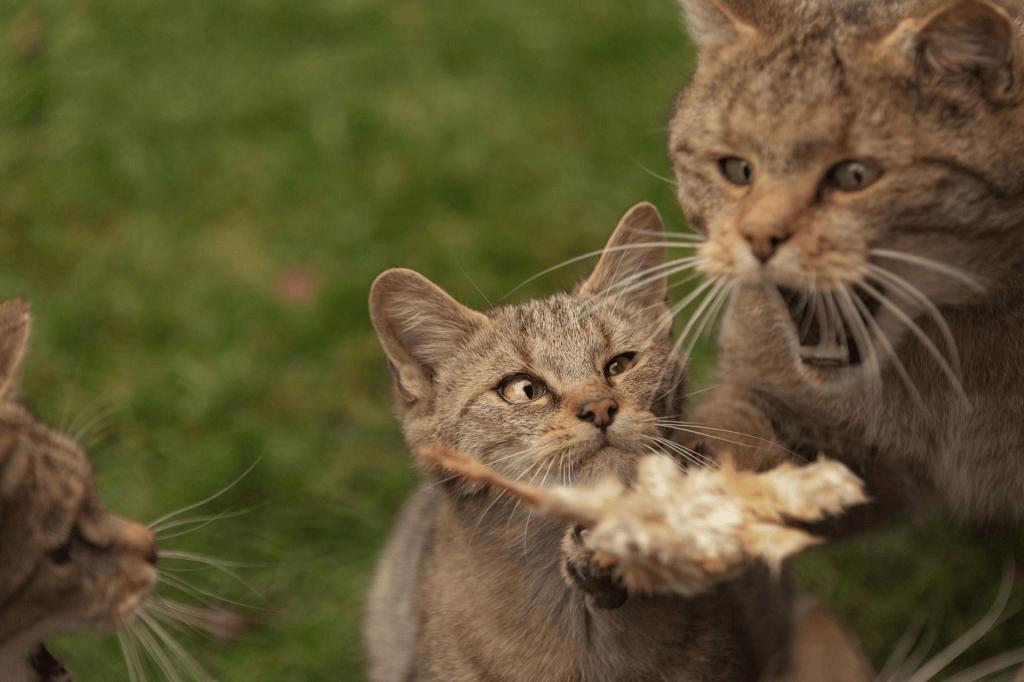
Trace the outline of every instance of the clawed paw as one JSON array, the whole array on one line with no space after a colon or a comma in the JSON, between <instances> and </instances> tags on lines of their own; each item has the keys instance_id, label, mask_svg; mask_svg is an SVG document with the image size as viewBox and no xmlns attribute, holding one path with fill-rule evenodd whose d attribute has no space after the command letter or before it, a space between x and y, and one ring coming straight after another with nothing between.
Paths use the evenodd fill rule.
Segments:
<instances>
[{"instance_id":1,"label":"clawed paw","mask_svg":"<svg viewBox=\"0 0 1024 682\"><path fill-rule=\"evenodd\" d=\"M577 526L568 529L562 543L562 574L571 586L588 594L588 601L598 609L615 609L620 607L627 601L628 593L622 582L615 574L613 565L598 561L594 552L586 548L583 542L587 531Z\"/></svg>"}]
</instances>

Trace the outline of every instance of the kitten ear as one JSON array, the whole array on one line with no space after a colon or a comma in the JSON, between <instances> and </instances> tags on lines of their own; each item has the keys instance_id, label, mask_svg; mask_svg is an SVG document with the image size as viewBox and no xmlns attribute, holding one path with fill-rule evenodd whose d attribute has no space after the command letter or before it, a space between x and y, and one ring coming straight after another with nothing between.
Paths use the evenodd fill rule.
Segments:
<instances>
[{"instance_id":1,"label":"kitten ear","mask_svg":"<svg viewBox=\"0 0 1024 682\"><path fill-rule=\"evenodd\" d=\"M427 396L437 365L457 352L462 343L487 321L487 317L460 304L440 288L418 273L405 269L391 269L380 275L373 284L370 295L370 309L371 319L381 344L388 358L398 389L404 398L410 402Z\"/></svg>"},{"instance_id":2,"label":"kitten ear","mask_svg":"<svg viewBox=\"0 0 1024 682\"><path fill-rule=\"evenodd\" d=\"M652 204L644 202L636 205L627 212L610 238L594 270L578 289L577 293L582 296L619 296L633 305L644 307L664 306L667 295L667 276L659 267L665 265L665 230L658 211Z\"/></svg>"},{"instance_id":3,"label":"kitten ear","mask_svg":"<svg viewBox=\"0 0 1024 682\"><path fill-rule=\"evenodd\" d=\"M1013 20L1002 7L986 0L957 0L921 19L906 19L885 39L885 43L895 47L918 68L939 76L979 77L995 96L1004 96L1010 92L1015 84L1017 31Z\"/></svg>"},{"instance_id":4,"label":"kitten ear","mask_svg":"<svg viewBox=\"0 0 1024 682\"><path fill-rule=\"evenodd\" d=\"M690 36L700 49L728 43L744 37L756 36L758 32L756 28L740 19L728 5L728 0L679 0L682 8Z\"/></svg>"},{"instance_id":5,"label":"kitten ear","mask_svg":"<svg viewBox=\"0 0 1024 682\"><path fill-rule=\"evenodd\" d=\"M19 376L28 341L30 324L30 306L25 298L15 298L0 303L0 399L10 399Z\"/></svg>"}]
</instances>

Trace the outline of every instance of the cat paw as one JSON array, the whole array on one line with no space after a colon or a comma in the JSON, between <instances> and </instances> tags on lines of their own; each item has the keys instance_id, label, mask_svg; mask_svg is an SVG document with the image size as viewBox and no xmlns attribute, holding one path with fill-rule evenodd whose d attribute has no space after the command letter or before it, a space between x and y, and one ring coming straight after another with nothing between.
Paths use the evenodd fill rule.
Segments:
<instances>
[{"instance_id":1,"label":"cat paw","mask_svg":"<svg viewBox=\"0 0 1024 682\"><path fill-rule=\"evenodd\" d=\"M615 575L612 567L601 565L595 561L595 553L584 546L583 540L587 531L577 526L569 528L563 538L561 568L563 576L569 585L586 593L589 602L595 607L601 609L615 609L620 607L627 601L628 593L620 579Z\"/></svg>"}]
</instances>

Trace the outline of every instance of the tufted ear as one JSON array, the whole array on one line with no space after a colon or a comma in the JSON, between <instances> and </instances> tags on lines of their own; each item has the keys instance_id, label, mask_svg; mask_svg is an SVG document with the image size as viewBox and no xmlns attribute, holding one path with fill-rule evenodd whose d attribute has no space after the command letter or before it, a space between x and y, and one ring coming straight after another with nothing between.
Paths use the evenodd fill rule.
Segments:
<instances>
[{"instance_id":1,"label":"tufted ear","mask_svg":"<svg viewBox=\"0 0 1024 682\"><path fill-rule=\"evenodd\" d=\"M380 342L388 358L399 394L406 401L413 402L428 396L436 369L441 362L453 356L470 336L487 322L487 317L460 304L440 288L418 273L405 269L391 269L380 275L373 284L370 295L370 315Z\"/></svg>"},{"instance_id":2,"label":"tufted ear","mask_svg":"<svg viewBox=\"0 0 1024 682\"><path fill-rule=\"evenodd\" d=\"M702 49L732 42L741 38L756 36L758 32L755 27L741 20L729 6L728 0L679 0L691 38Z\"/></svg>"},{"instance_id":3,"label":"tufted ear","mask_svg":"<svg viewBox=\"0 0 1024 682\"><path fill-rule=\"evenodd\" d=\"M28 341L30 322L30 308L27 300L21 297L0 302L0 399L10 400L18 380Z\"/></svg>"},{"instance_id":4,"label":"tufted ear","mask_svg":"<svg viewBox=\"0 0 1024 682\"><path fill-rule=\"evenodd\" d=\"M593 272L580 286L577 293L582 296L607 296L620 297L633 306L655 309L664 306L667 298L667 276L665 270L665 230L658 211L652 204L644 202L635 206L626 213L611 236Z\"/></svg>"},{"instance_id":5,"label":"tufted ear","mask_svg":"<svg viewBox=\"0 0 1024 682\"><path fill-rule=\"evenodd\" d=\"M1017 80L1017 32L1012 18L999 6L987 0L957 0L946 5L926 17L904 20L883 42L921 71L941 77L979 78L992 96L1005 97L1013 90Z\"/></svg>"}]
</instances>

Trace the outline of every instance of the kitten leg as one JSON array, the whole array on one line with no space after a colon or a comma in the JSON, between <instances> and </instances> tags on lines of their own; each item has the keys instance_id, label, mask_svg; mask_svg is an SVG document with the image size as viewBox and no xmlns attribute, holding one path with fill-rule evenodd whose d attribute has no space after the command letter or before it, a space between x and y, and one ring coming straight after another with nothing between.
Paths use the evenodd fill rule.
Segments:
<instances>
[{"instance_id":1,"label":"kitten leg","mask_svg":"<svg viewBox=\"0 0 1024 682\"><path fill-rule=\"evenodd\" d=\"M568 528L562 542L562 551L561 572L569 587L583 591L594 606L601 609L615 609L621 607L627 600L628 594L622 583L614 574L612 568L600 565L594 561L594 552L586 548L583 543L584 536L587 531L578 526Z\"/></svg>"}]
</instances>

